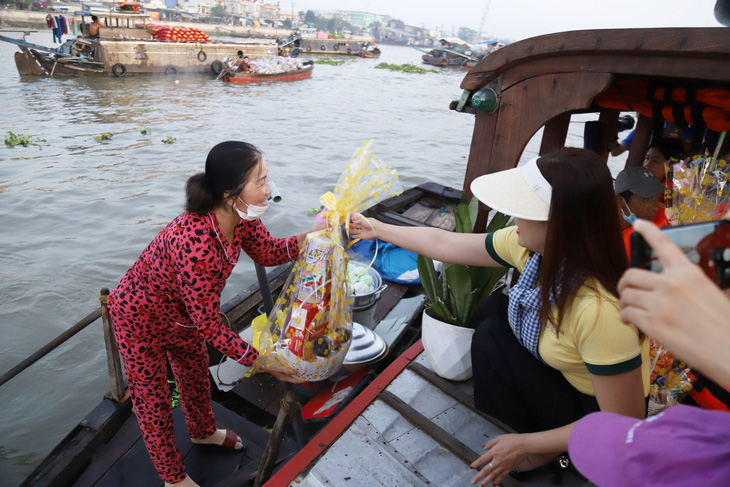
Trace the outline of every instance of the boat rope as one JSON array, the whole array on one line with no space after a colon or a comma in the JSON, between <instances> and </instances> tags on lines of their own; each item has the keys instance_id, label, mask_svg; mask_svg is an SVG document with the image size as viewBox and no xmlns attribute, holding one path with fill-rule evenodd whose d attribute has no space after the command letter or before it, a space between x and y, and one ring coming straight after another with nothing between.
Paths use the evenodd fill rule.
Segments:
<instances>
[{"instance_id":1,"label":"boat rope","mask_svg":"<svg viewBox=\"0 0 730 487\"><path fill-rule=\"evenodd\" d=\"M281 409L287 416L291 417L295 414L300 412L302 409L302 405L297 401L289 401L290 397L285 396L285 397L281 399L280 404Z\"/></svg>"}]
</instances>

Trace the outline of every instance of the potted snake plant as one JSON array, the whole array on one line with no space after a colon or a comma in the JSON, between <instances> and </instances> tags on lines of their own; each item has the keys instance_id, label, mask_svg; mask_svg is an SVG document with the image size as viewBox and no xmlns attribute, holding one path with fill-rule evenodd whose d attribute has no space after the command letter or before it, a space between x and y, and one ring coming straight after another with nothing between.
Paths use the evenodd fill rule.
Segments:
<instances>
[{"instance_id":1,"label":"potted snake plant","mask_svg":"<svg viewBox=\"0 0 730 487\"><path fill-rule=\"evenodd\" d=\"M438 375L451 380L466 380L472 376L470 349L476 313L482 300L491 294L499 280L504 276L508 269L470 266L444 263L441 275L437 274L433 260L419 254L417 261L421 282L427 297L427 303L422 320L422 342L432 368ZM468 205L464 195L455 212L456 232L463 233L473 233L479 201L474 197ZM496 212L487 226L486 231L493 232L506 226L512 220L509 216Z\"/></svg>"}]
</instances>

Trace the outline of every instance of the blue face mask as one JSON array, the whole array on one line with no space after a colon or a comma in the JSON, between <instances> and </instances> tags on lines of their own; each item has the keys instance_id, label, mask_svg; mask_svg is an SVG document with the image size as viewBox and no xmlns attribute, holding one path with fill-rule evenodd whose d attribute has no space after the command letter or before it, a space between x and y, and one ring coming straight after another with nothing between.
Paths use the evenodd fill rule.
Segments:
<instances>
[{"instance_id":1,"label":"blue face mask","mask_svg":"<svg viewBox=\"0 0 730 487\"><path fill-rule=\"evenodd\" d=\"M633 226L633 225L637 218L636 216L631 210L625 200L623 200L626 208L629 212L628 216L622 209L621 212L623 219L631 225Z\"/></svg>"},{"instance_id":2,"label":"blue face mask","mask_svg":"<svg viewBox=\"0 0 730 487\"><path fill-rule=\"evenodd\" d=\"M622 215L623 219L631 225L633 226L633 225L637 218L635 214L633 213L628 214L630 215L626 215L622 210Z\"/></svg>"}]
</instances>

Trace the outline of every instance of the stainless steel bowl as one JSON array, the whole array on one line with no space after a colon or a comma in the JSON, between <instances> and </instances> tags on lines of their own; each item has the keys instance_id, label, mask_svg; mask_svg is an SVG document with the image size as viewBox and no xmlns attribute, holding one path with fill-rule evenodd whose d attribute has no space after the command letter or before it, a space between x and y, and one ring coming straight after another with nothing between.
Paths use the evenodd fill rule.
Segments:
<instances>
[{"instance_id":1,"label":"stainless steel bowl","mask_svg":"<svg viewBox=\"0 0 730 487\"><path fill-rule=\"evenodd\" d=\"M378 301L382 292L387 288L387 284L383 284L382 278L377 270L367 266L367 264L355 261L350 261L348 264L348 270L350 266L359 268L361 270L367 268L365 272L373 278L375 290L372 293L360 295L349 294L352 300L352 309L357 310L367 308Z\"/></svg>"}]
</instances>

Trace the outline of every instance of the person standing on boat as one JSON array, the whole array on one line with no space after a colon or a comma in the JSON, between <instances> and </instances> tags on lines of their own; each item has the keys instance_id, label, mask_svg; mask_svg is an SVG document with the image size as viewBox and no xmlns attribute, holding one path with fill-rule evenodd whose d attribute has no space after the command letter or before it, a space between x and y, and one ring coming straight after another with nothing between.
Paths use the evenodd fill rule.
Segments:
<instances>
[{"instance_id":1,"label":"person standing on boat","mask_svg":"<svg viewBox=\"0 0 730 487\"><path fill-rule=\"evenodd\" d=\"M100 37L99 31L100 27L100 24L97 16L92 15L91 17L92 21L89 25L89 37L93 39L99 39Z\"/></svg>"},{"instance_id":2,"label":"person standing on boat","mask_svg":"<svg viewBox=\"0 0 730 487\"><path fill-rule=\"evenodd\" d=\"M267 178L267 167L261 152L246 142L228 141L216 145L208 154L204 172L192 176L186 184L186 210L166 226L149 245L107 298L116 339L124 364L135 413L154 466L165 484L188 487L197 485L186 473L182 458L176 446L172 418L171 395L167 380L167 363L172 367L189 433L194 443L220 445L226 448L242 449L242 440L232 431L217 429L211 405L211 394L208 376L209 361L206 342L244 366L251 366L259 353L221 321L220 297L227 279L243 251L261 265L269 266L282 264L296 259L307 232L287 238L272 238L260 219L267 207L267 198L271 191ZM295 382L284 371L267 370L281 380Z\"/></svg>"},{"instance_id":3,"label":"person standing on boat","mask_svg":"<svg viewBox=\"0 0 730 487\"><path fill-rule=\"evenodd\" d=\"M484 205L515 217L515 225L489 234L455 233L428 227L400 227L353 215L351 229L354 238L372 239L376 237L443 262L490 267L513 267L522 274L508 295L492 294L482 305L472 343L475 407L512 427L519 434L506 434L490 440L483 448L487 451L470 466L478 471L471 483L497 484L513 470L529 470L551 462L568 450L568 439L576 420L599 409L637 418L645 417L649 380L648 341L632 326L624 326L619 315L617 282L629 265L622 243L612 178L606 163L596 154L585 149L563 148L516 168L482 176L472 181L471 191Z\"/></svg>"}]
</instances>

